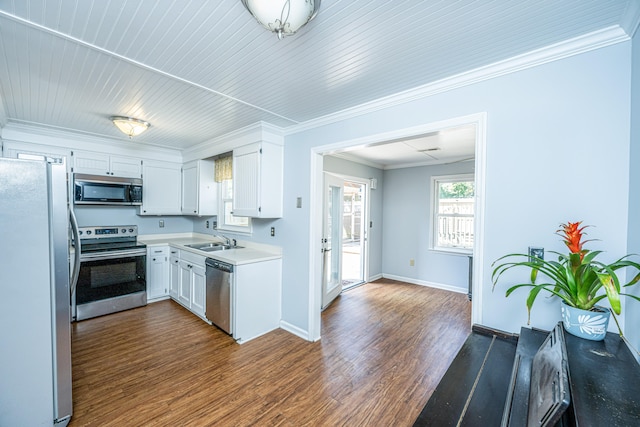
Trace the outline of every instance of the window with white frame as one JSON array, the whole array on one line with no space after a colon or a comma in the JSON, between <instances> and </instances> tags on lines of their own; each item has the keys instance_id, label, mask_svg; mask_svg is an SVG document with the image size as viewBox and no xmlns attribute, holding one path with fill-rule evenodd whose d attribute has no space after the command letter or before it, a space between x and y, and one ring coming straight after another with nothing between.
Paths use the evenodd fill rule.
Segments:
<instances>
[{"instance_id":1,"label":"window with white frame","mask_svg":"<svg viewBox=\"0 0 640 427\"><path fill-rule=\"evenodd\" d=\"M473 250L474 236L475 184L473 174L441 176L432 177L432 239L432 249L465 253L469 253Z\"/></svg>"},{"instance_id":2,"label":"window with white frame","mask_svg":"<svg viewBox=\"0 0 640 427\"><path fill-rule=\"evenodd\" d=\"M252 232L251 221L250 217L236 216L232 214L233 198L233 181L230 179L220 182L219 192L220 196L218 223L218 228L224 230L248 233Z\"/></svg>"}]
</instances>

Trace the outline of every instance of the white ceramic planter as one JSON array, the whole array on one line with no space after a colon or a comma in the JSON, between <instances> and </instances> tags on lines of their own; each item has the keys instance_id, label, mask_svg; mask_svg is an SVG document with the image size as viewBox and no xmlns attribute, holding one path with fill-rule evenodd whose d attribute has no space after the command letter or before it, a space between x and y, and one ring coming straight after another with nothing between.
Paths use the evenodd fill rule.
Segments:
<instances>
[{"instance_id":1,"label":"white ceramic planter","mask_svg":"<svg viewBox=\"0 0 640 427\"><path fill-rule=\"evenodd\" d=\"M599 341L604 339L606 335L611 312L605 308L599 306L595 306L596 311L589 311L576 308L570 306L562 303L561 307L563 324L566 331L573 335L590 340Z\"/></svg>"}]
</instances>

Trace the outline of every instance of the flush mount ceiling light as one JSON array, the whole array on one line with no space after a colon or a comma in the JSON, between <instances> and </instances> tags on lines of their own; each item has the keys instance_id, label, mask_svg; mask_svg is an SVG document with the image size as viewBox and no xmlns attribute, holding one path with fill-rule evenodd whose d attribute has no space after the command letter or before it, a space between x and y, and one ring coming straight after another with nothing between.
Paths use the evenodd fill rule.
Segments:
<instances>
[{"instance_id":1,"label":"flush mount ceiling light","mask_svg":"<svg viewBox=\"0 0 640 427\"><path fill-rule=\"evenodd\" d=\"M244 6L260 24L270 31L276 33L279 39L293 34L315 17L320 6L320 0L241 0Z\"/></svg>"},{"instance_id":2,"label":"flush mount ceiling light","mask_svg":"<svg viewBox=\"0 0 640 427\"><path fill-rule=\"evenodd\" d=\"M130 139L134 136L140 135L142 133L150 127L150 123L146 122L146 121L134 118L122 116L111 116L110 119L118 129L128 136Z\"/></svg>"}]
</instances>

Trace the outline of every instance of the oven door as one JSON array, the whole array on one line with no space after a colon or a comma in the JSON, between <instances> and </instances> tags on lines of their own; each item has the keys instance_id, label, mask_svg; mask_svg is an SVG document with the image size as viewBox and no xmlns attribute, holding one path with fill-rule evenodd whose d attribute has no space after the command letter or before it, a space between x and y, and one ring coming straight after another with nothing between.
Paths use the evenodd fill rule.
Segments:
<instances>
[{"instance_id":1,"label":"oven door","mask_svg":"<svg viewBox=\"0 0 640 427\"><path fill-rule=\"evenodd\" d=\"M80 261L80 270L75 295L75 302L77 306L103 300L121 297L142 292L146 293L146 249L141 249L102 252L82 254Z\"/></svg>"}]
</instances>

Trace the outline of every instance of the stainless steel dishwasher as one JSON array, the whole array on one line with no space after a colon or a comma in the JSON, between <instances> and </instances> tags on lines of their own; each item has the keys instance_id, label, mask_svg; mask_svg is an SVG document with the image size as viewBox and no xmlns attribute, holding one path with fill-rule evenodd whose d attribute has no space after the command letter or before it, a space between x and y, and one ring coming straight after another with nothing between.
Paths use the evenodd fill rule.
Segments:
<instances>
[{"instance_id":1,"label":"stainless steel dishwasher","mask_svg":"<svg viewBox=\"0 0 640 427\"><path fill-rule=\"evenodd\" d=\"M231 335L233 330L231 314L231 288L233 277L232 277L234 269L232 265L209 258L206 258L206 302L205 315L208 320L221 329Z\"/></svg>"}]
</instances>

